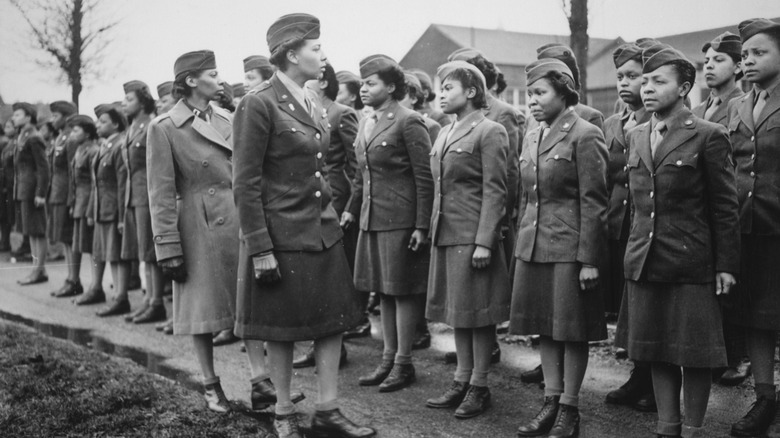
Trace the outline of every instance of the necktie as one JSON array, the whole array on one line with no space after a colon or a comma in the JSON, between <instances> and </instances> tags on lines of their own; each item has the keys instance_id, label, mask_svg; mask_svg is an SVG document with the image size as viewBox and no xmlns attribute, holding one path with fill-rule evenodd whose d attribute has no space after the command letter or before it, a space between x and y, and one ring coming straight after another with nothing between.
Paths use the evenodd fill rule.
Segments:
<instances>
[{"instance_id":1,"label":"necktie","mask_svg":"<svg viewBox=\"0 0 780 438\"><path fill-rule=\"evenodd\" d=\"M375 127L377 122L377 118L376 113L372 113L370 117L367 118L365 126L365 141L368 142Z\"/></svg>"},{"instance_id":2,"label":"necktie","mask_svg":"<svg viewBox=\"0 0 780 438\"><path fill-rule=\"evenodd\" d=\"M766 100L768 94L766 90L762 90L759 94L754 106L753 112L753 116L754 126L758 125L758 121L761 113L766 104Z\"/></svg>"},{"instance_id":3,"label":"necktie","mask_svg":"<svg viewBox=\"0 0 780 438\"><path fill-rule=\"evenodd\" d=\"M713 97L710 102L710 104L707 109L704 115L704 119L709 121L710 120L711 120L714 114L717 110L721 102L720 98L718 97Z\"/></svg>"},{"instance_id":4,"label":"necktie","mask_svg":"<svg viewBox=\"0 0 780 438\"><path fill-rule=\"evenodd\" d=\"M632 111L629 116L623 127L624 133L626 133L636 126L637 124L636 118L635 116L635 112Z\"/></svg>"},{"instance_id":5,"label":"necktie","mask_svg":"<svg viewBox=\"0 0 780 438\"><path fill-rule=\"evenodd\" d=\"M651 153L654 159L656 151L663 139L664 134L666 129L665 122L659 120L655 125L651 134Z\"/></svg>"},{"instance_id":6,"label":"necktie","mask_svg":"<svg viewBox=\"0 0 780 438\"><path fill-rule=\"evenodd\" d=\"M540 125L541 126L539 143L541 146L541 144L550 132L550 126L545 122L541 122Z\"/></svg>"}]
</instances>

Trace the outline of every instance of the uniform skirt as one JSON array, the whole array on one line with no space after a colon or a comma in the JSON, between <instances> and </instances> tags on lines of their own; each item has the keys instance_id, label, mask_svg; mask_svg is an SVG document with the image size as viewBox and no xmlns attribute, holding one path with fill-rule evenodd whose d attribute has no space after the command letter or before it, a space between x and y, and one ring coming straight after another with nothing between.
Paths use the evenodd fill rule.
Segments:
<instances>
[{"instance_id":1,"label":"uniform skirt","mask_svg":"<svg viewBox=\"0 0 780 438\"><path fill-rule=\"evenodd\" d=\"M74 225L73 220L69 212L69 207L64 204L47 204L48 211L47 220L47 234L49 241L54 244L59 243L70 245L72 241Z\"/></svg>"},{"instance_id":2,"label":"uniform skirt","mask_svg":"<svg viewBox=\"0 0 780 438\"><path fill-rule=\"evenodd\" d=\"M47 227L46 220L46 210L44 206L36 207L33 200L26 200L22 201L16 201L16 220L15 222L17 231L26 236L41 237L45 236Z\"/></svg>"},{"instance_id":3,"label":"uniform skirt","mask_svg":"<svg viewBox=\"0 0 780 438\"><path fill-rule=\"evenodd\" d=\"M549 337L557 341L579 342L596 341L606 339L607 335L601 288L586 292L581 290L579 284L579 273L582 266L578 263L534 263L517 259L512 294L509 331L514 334L525 335L540 335Z\"/></svg>"},{"instance_id":4,"label":"uniform skirt","mask_svg":"<svg viewBox=\"0 0 780 438\"><path fill-rule=\"evenodd\" d=\"M756 236L743 234L741 244L741 274L735 289L726 299L724 304L727 309L725 315L727 321L735 325L763 330L780 331L780 270L776 264L780 257L780 236Z\"/></svg>"},{"instance_id":5,"label":"uniform skirt","mask_svg":"<svg viewBox=\"0 0 780 438\"><path fill-rule=\"evenodd\" d=\"M685 367L708 368L723 367L727 365L720 308L715 293L714 283L694 284L662 283L626 280L625 298L620 315L616 344L627 349L630 358L636 361L653 362L663 362Z\"/></svg>"},{"instance_id":6,"label":"uniform skirt","mask_svg":"<svg viewBox=\"0 0 780 438\"><path fill-rule=\"evenodd\" d=\"M503 242L499 242L493 247L490 264L486 268L477 269L472 266L472 256L476 245L438 246L432 247L426 311L426 318L432 321L441 322L456 328L476 328L497 324L508 320L511 296L509 278Z\"/></svg>"},{"instance_id":7,"label":"uniform skirt","mask_svg":"<svg viewBox=\"0 0 780 438\"><path fill-rule=\"evenodd\" d=\"M122 245L121 254L123 259L136 259L143 262L152 263L156 262L156 257L151 226L151 220L150 211L148 206L128 207L125 212L124 223L124 230L122 236Z\"/></svg>"},{"instance_id":8,"label":"uniform skirt","mask_svg":"<svg viewBox=\"0 0 780 438\"><path fill-rule=\"evenodd\" d=\"M416 252L409 249L408 245L414 229L410 228L401 230L381 231L367 231L361 230L358 238L355 262L354 285L359 291L368 292L377 292L393 296L420 294L426 294L430 259L430 252L425 249Z\"/></svg>"},{"instance_id":9,"label":"uniform skirt","mask_svg":"<svg viewBox=\"0 0 780 438\"><path fill-rule=\"evenodd\" d=\"M257 283L251 287L245 287L239 284L236 311L235 334L242 338L268 341L289 342L317 339L341 333L358 325L363 317L363 307L360 294L355 291L343 244L339 242L327 249L317 252L303 251L299 252L275 251L282 280L272 283ZM251 257L242 257L239 261L239 282L255 282Z\"/></svg>"},{"instance_id":10,"label":"uniform skirt","mask_svg":"<svg viewBox=\"0 0 780 438\"><path fill-rule=\"evenodd\" d=\"M72 240L73 252L78 253L92 253L93 247L94 227L87 225L87 218L76 218L74 220Z\"/></svg>"},{"instance_id":11,"label":"uniform skirt","mask_svg":"<svg viewBox=\"0 0 780 438\"><path fill-rule=\"evenodd\" d=\"M124 260L121 256L122 235L118 231L116 220L110 222L98 222L94 228L93 241L93 248L92 253L94 261L99 262L118 262Z\"/></svg>"}]
</instances>

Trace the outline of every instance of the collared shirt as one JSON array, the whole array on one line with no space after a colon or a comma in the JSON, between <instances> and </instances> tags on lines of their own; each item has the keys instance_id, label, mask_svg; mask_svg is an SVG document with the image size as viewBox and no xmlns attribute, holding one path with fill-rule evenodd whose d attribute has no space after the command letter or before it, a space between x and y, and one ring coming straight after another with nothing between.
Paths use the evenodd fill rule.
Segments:
<instances>
[{"instance_id":1,"label":"collared shirt","mask_svg":"<svg viewBox=\"0 0 780 438\"><path fill-rule=\"evenodd\" d=\"M766 99L768 100L777 90L780 85L780 81L779 81L774 84L773 84L765 90L762 89L756 84L753 85L754 93L756 96L762 91L766 91L767 95Z\"/></svg>"},{"instance_id":2,"label":"collared shirt","mask_svg":"<svg viewBox=\"0 0 780 438\"><path fill-rule=\"evenodd\" d=\"M377 121L380 120L383 114L391 104L392 100L391 98L388 98L383 104L378 107L373 109L373 113L376 118Z\"/></svg>"},{"instance_id":3,"label":"collared shirt","mask_svg":"<svg viewBox=\"0 0 780 438\"><path fill-rule=\"evenodd\" d=\"M311 111L307 103L306 95L305 90L296 83L288 76L281 71L277 71L277 75L282 83L301 106L303 108L308 111Z\"/></svg>"}]
</instances>

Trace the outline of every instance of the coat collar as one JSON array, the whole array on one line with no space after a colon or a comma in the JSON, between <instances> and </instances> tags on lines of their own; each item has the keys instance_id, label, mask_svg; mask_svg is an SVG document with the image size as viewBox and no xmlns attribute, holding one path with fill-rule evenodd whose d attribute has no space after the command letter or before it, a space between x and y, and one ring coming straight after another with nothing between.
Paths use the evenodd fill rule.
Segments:
<instances>
[{"instance_id":1,"label":"coat collar","mask_svg":"<svg viewBox=\"0 0 780 438\"><path fill-rule=\"evenodd\" d=\"M769 96L766 102L766 105L759 116L757 123L755 125L756 130L774 113L780 109L780 86L776 85L769 89ZM756 93L756 90L754 86L753 93ZM751 104L752 104L753 100L750 100ZM752 114L752 107L751 112Z\"/></svg>"},{"instance_id":2,"label":"coat collar","mask_svg":"<svg viewBox=\"0 0 780 438\"><path fill-rule=\"evenodd\" d=\"M150 115L146 114L142 114L133 123L128 130L127 144L129 145L138 137L142 134L146 134L149 123L151 119Z\"/></svg>"},{"instance_id":3,"label":"coat collar","mask_svg":"<svg viewBox=\"0 0 780 438\"><path fill-rule=\"evenodd\" d=\"M377 136L392 126L395 122L400 108L400 104L396 100L392 100L386 108L381 113L380 119L377 121L370 138L366 144L368 146Z\"/></svg>"},{"instance_id":4,"label":"coat collar","mask_svg":"<svg viewBox=\"0 0 780 438\"><path fill-rule=\"evenodd\" d=\"M455 122L448 125L449 129L445 134L444 132L443 152L440 157L454 144L472 132L478 125L484 121L486 117L481 110L477 110L466 116L455 128ZM448 133L454 129L451 135ZM448 135L450 139L446 139Z\"/></svg>"},{"instance_id":5,"label":"coat collar","mask_svg":"<svg viewBox=\"0 0 780 438\"><path fill-rule=\"evenodd\" d=\"M546 138L540 143L538 154L542 154L548 151L559 142L563 140L580 117L572 108L566 108L564 113L550 126L550 131Z\"/></svg>"},{"instance_id":6,"label":"coat collar","mask_svg":"<svg viewBox=\"0 0 780 438\"><path fill-rule=\"evenodd\" d=\"M192 120L191 124L192 128L202 136L208 140L229 150L233 149L228 139L231 134L229 118L224 111L220 108L213 107L213 116L210 124L195 115L181 99L171 110L167 113L176 127L181 128L187 121Z\"/></svg>"},{"instance_id":7,"label":"coat collar","mask_svg":"<svg viewBox=\"0 0 780 438\"><path fill-rule=\"evenodd\" d=\"M665 121L667 126L666 133L658 147L652 160L654 168L657 168L663 161L667 155L693 137L696 133L697 119L688 108L683 108ZM647 145L649 150L650 144L650 137L651 123L648 123L648 141Z\"/></svg>"},{"instance_id":8,"label":"coat collar","mask_svg":"<svg viewBox=\"0 0 780 438\"><path fill-rule=\"evenodd\" d=\"M317 121L313 120L306 109L301 106L276 74L268 81L274 91L280 109L294 118L301 123L317 129L321 128L317 125ZM318 101L308 89L304 87L304 93L308 92L307 97L313 102ZM313 111L317 111L319 108L313 108Z\"/></svg>"}]
</instances>

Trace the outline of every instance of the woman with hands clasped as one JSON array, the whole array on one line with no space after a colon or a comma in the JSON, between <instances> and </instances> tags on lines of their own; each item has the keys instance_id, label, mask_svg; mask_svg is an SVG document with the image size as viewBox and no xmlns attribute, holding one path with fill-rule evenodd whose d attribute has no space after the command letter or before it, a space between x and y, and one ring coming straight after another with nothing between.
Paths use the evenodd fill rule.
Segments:
<instances>
[{"instance_id":1,"label":"woman with hands clasped","mask_svg":"<svg viewBox=\"0 0 780 438\"><path fill-rule=\"evenodd\" d=\"M415 370L412 363L412 346L421 308L417 295L426 294L429 263L427 239L432 203L433 188L429 160L431 146L429 133L421 115L399 104L406 94L406 78L399 65L386 55L372 55L361 61L360 72L363 82L360 93L363 103L373 108L373 114L361 120L355 147L358 164L352 196L342 216L341 224L345 227L354 226L358 215L360 219L354 278L358 291L380 293L384 348L382 361L373 372L358 379L361 386L379 386L379 392L393 392L408 386L415 381Z\"/></svg>"},{"instance_id":2,"label":"woman with hands clasped","mask_svg":"<svg viewBox=\"0 0 780 438\"><path fill-rule=\"evenodd\" d=\"M507 178L506 166L509 144L505 127L486 118L482 110L486 103L487 90L484 77L478 68L464 61L453 61L439 67L438 75L442 83L441 104L445 114L454 114L457 119L442 130L433 148L430 161L435 190L430 234L433 246L428 286L427 318L454 327L457 364L453 383L441 397L429 399L425 405L432 408L456 408L455 417L470 418L480 414L491 404L487 378L495 337L495 325L509 319L510 281L501 240L501 221L504 216Z\"/></svg>"}]
</instances>

